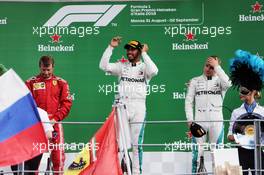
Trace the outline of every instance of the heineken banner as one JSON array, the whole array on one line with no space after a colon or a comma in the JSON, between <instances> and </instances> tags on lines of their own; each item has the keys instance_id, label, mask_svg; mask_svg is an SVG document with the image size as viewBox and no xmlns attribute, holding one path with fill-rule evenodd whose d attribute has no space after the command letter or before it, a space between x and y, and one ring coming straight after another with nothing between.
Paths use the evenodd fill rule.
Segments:
<instances>
[{"instance_id":1,"label":"heineken banner","mask_svg":"<svg viewBox=\"0 0 264 175\"><path fill-rule=\"evenodd\" d=\"M152 79L148 87L146 121L186 120L184 109L184 103L186 92L186 84L192 78L202 74L205 59L212 55L216 55L221 58L223 69L228 73L229 59L233 57L235 50L240 49L249 51L260 56L264 55L264 49L262 45L264 22L263 0L249 0L245 1L237 0L230 1L226 0L219 1L215 0L180 0L178 1L145 1L125 2L121 1L99 2L0 2L0 62L8 68L12 68L25 80L39 73L38 60L43 55L51 55L55 60L55 74L68 81L73 99L73 107L68 117L63 121L104 121L111 110L118 83L116 77L106 75L99 67L100 58L113 36L122 36L122 43L113 52L111 62L117 62L126 57L126 51L123 46L132 39L148 44L149 48L148 53L159 69L158 75ZM170 143L186 140L187 125L184 123L146 124L144 143ZM66 143L86 143L101 125L78 125L64 124ZM224 119L230 119L230 111L242 104L235 89L228 89L224 103ZM146 152L158 149L165 151L165 148L145 147ZM229 123L224 123L226 129Z\"/></svg>"}]
</instances>

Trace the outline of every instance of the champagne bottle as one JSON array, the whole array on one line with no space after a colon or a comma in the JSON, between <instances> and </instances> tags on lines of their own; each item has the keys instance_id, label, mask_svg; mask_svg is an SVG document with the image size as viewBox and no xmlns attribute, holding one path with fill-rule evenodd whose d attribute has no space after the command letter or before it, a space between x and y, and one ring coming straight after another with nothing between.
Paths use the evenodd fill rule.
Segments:
<instances>
[{"instance_id":1,"label":"champagne bottle","mask_svg":"<svg viewBox=\"0 0 264 175\"><path fill-rule=\"evenodd\" d=\"M198 173L202 175L207 175L207 171L204 164L204 158L202 155L200 158L200 164L198 169L197 172Z\"/></svg>"}]
</instances>

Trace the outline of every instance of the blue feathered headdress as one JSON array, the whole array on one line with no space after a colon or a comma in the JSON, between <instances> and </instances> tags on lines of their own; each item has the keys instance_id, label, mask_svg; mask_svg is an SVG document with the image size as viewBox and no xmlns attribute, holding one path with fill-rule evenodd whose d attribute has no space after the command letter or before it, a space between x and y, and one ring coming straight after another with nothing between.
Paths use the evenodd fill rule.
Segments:
<instances>
[{"instance_id":1,"label":"blue feathered headdress","mask_svg":"<svg viewBox=\"0 0 264 175\"><path fill-rule=\"evenodd\" d=\"M235 53L235 57L234 58L230 60L230 68L231 76L230 78L232 82L233 86L238 88L241 86L245 87L250 90L255 90L259 91L262 89L264 80L264 62L260 57L256 55L252 55L251 53L241 50L237 50Z\"/></svg>"}]
</instances>

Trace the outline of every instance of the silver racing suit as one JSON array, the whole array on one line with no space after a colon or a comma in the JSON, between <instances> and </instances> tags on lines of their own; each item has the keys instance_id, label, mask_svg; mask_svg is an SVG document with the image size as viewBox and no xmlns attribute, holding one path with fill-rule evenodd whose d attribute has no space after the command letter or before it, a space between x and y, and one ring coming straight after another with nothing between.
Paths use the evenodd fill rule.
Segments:
<instances>
[{"instance_id":1,"label":"silver racing suit","mask_svg":"<svg viewBox=\"0 0 264 175\"><path fill-rule=\"evenodd\" d=\"M227 90L231 85L231 80L230 82L228 77L220 66L216 66L215 69L216 75L212 77L208 78L204 75L193 78L190 82L187 93L185 101L185 109L186 117L188 122L195 121L206 121L223 120L222 108L223 104L224 97ZM199 124L207 131L207 134L200 138L192 138L193 142L201 145L205 143L208 137L209 142L214 145L215 144L219 144L223 143L224 135L224 131L223 122L196 122ZM203 155L204 149L203 151L203 146L200 146L193 148L192 171L194 174L197 168L197 164L199 164L198 158ZM193 110L195 114L195 119L193 116ZM214 146L213 146L209 148L214 148Z\"/></svg>"},{"instance_id":2,"label":"silver racing suit","mask_svg":"<svg viewBox=\"0 0 264 175\"><path fill-rule=\"evenodd\" d=\"M141 167L142 163L142 147L136 145L143 143L144 124L140 122L144 122L146 113L146 107L145 102L147 91L147 87L148 83L153 76L157 75L158 69L154 63L150 58L146 52L142 52L142 57L144 62L140 61L135 64L130 63L129 61L125 61L113 63L109 63L111 55L114 47L108 46L103 55L101 59L99 67L104 71L112 75L118 76L119 83L118 88L118 92L120 100L126 105L126 110L124 115L121 116L126 116L126 118L123 117L122 120L123 126L128 126L130 133L129 135L126 134L128 141L131 134L131 142L133 146L132 149L133 153L132 168L133 175L136 175L142 173ZM129 124L129 122L138 122L140 123L134 124Z\"/></svg>"}]
</instances>

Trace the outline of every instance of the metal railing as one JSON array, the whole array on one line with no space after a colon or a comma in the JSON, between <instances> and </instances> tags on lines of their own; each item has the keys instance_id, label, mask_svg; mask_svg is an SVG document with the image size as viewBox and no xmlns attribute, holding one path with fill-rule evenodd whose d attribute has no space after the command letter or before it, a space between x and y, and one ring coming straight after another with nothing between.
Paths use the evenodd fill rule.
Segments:
<instances>
[{"instance_id":1,"label":"metal railing","mask_svg":"<svg viewBox=\"0 0 264 175\"><path fill-rule=\"evenodd\" d=\"M260 148L264 147L264 144L261 143L261 122L264 122L264 119L255 119L253 120L238 120L232 121L233 122L238 121L249 121L254 122L255 144L254 143L255 149L254 147L255 157L254 156L255 160L255 169L251 169L251 171L255 172L256 175L261 175L264 171L262 165L262 156L261 158L262 149ZM169 120L165 121L157 120L151 120L153 121L135 122L130 122L130 124L170 124L187 123L187 121L185 120ZM61 171L56 171L58 172L52 171L34 171L24 170L24 166L22 170L14 171L10 171L0 172L0 175L3 174L8 174L17 173L23 175L26 173L34 172L41 173L49 174L58 173L64 173ZM60 121L62 122L42 122L45 123L50 123L52 124L57 123L65 125L100 125L104 123L105 122L93 122L95 121L87 122L66 122ZM143 143L145 144L134 144L133 146L154 147L165 147L169 144ZM234 143L226 143L228 144L223 144L220 146L227 147L248 146L252 146L252 144L248 145L243 144L245 145ZM209 123L216 122L224 122L222 123L228 122L232 122L231 121L232 120L204 120L200 121L194 121L199 123L206 122L211 122ZM179 173L181 174L174 174L177 175L194 175L194 173L183 173ZM208 172L205 174L215 174L212 172ZM195 173L195 174L199 175L204 173ZM248 170L243 170L243 172L248 172ZM199 144L195 144L193 145L197 145Z\"/></svg>"}]
</instances>

